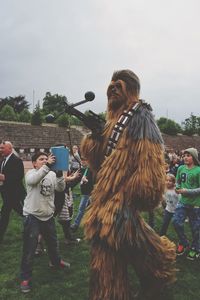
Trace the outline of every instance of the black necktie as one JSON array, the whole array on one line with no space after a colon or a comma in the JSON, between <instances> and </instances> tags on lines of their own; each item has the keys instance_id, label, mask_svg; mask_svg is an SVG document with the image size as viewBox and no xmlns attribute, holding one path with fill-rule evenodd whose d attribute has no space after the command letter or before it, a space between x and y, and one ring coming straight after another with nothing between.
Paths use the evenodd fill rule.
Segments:
<instances>
[{"instance_id":1,"label":"black necktie","mask_svg":"<svg viewBox=\"0 0 200 300\"><path fill-rule=\"evenodd\" d=\"M5 157L2 161L1 166L1 174L3 171L6 159Z\"/></svg>"}]
</instances>

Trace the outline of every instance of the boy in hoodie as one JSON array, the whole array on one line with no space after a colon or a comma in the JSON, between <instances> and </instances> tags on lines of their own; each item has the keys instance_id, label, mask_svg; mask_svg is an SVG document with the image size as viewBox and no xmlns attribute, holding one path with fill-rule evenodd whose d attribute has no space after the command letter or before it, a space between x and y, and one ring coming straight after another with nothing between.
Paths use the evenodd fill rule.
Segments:
<instances>
[{"instance_id":1,"label":"boy in hoodie","mask_svg":"<svg viewBox=\"0 0 200 300\"><path fill-rule=\"evenodd\" d=\"M53 216L55 208L54 201L55 190L60 192L64 190L65 186L65 182L61 171L54 172L50 170L51 166L55 161L55 158L52 154L48 155L43 152L35 153L32 158L33 168L26 173L25 180L27 191L27 195L24 202L24 206L23 210L24 220L23 247L23 252L21 264L21 290L24 294L31 290L31 281L33 261L38 241L39 234L41 233L47 245L50 262L50 266L53 267L69 268L70 264L61 260L59 253L57 239L55 224Z\"/></svg>"}]
</instances>

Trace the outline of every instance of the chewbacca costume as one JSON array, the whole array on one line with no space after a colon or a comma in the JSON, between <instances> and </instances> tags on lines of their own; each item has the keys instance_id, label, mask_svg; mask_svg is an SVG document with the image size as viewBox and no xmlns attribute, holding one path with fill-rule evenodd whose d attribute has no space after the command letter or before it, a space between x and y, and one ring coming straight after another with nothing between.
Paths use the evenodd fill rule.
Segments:
<instances>
[{"instance_id":1,"label":"chewbacca costume","mask_svg":"<svg viewBox=\"0 0 200 300\"><path fill-rule=\"evenodd\" d=\"M122 70L114 73L107 92L108 100L107 121L103 132L100 137L92 134L85 137L82 142L81 152L83 156L88 158L90 166L96 177L96 182L91 196L92 200L84 219L85 233L86 237L91 243L91 270L89 300L132 300L133 296L128 279L128 265L132 265L140 281L141 287L140 299L156 299L162 288L175 280L175 245L165 237L159 237L145 222L140 215L140 211L149 211L156 207L162 199L165 182L163 143L162 137L151 112L151 107L139 99L139 92L140 86L138 77L131 70Z\"/></svg>"}]
</instances>

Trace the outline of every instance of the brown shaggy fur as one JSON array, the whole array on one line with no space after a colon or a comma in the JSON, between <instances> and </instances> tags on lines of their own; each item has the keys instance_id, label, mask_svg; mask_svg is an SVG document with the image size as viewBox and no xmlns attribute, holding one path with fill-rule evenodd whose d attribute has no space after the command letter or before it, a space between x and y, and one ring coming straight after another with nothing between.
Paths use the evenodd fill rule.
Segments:
<instances>
[{"instance_id":1,"label":"brown shaggy fur","mask_svg":"<svg viewBox=\"0 0 200 300\"><path fill-rule=\"evenodd\" d=\"M95 139L90 136L84 138L81 149L82 154L89 159L90 166L96 177L96 182L92 195L92 201L86 213L84 221L86 239L91 240L91 267L90 300L128 300L132 299L127 272L127 267L130 263L134 268L140 280L142 287L148 295L149 291L161 290L163 286L167 285L175 280L175 245L166 238L159 237L144 221L140 216L140 211L150 210L156 207L161 200L164 190L165 175L163 153L163 144L154 143L147 138L136 140L129 137L127 127L122 134L117 144L116 149L112 151L111 155L105 158L104 155L109 138L118 119L125 109L129 110L133 103L138 101L138 93L131 93L128 84L117 78L117 82L121 85L121 90L126 100L122 106L115 111L111 111L108 102L108 117L104 132L99 140ZM115 87L115 81L111 81L111 88Z\"/></svg>"}]
</instances>

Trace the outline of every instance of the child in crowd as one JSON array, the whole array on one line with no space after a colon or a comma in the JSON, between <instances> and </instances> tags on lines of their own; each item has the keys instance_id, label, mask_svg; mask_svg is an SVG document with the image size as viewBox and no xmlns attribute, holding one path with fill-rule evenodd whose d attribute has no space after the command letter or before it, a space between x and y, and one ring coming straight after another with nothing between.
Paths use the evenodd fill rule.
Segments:
<instances>
[{"instance_id":1,"label":"child in crowd","mask_svg":"<svg viewBox=\"0 0 200 300\"><path fill-rule=\"evenodd\" d=\"M54 198L55 190L62 192L65 187L65 182L61 171L54 172L50 170L51 165L55 162L55 158L51 153L49 156L43 152L39 152L34 154L32 158L33 168L26 173L25 180L27 191L27 195L24 202L24 206L23 210L24 220L23 247L23 252L21 264L21 290L24 294L31 290L31 281L33 261L38 241L39 234L41 233L47 245L49 257L50 257L50 266L61 268L69 268L70 264L61 260L59 253L57 239L55 224L53 216L55 208L54 203Z\"/></svg>"},{"instance_id":2,"label":"child in crowd","mask_svg":"<svg viewBox=\"0 0 200 300\"><path fill-rule=\"evenodd\" d=\"M77 180L80 180L81 175L79 169L75 172L70 174L68 173L66 174L65 179L66 185L65 190L63 194L64 199L62 207L60 211L57 216L58 221L61 225L62 226L65 237L65 244L70 244L75 242L79 242L79 239L74 238L70 227L72 218L73 216L73 196L71 188Z\"/></svg>"},{"instance_id":3,"label":"child in crowd","mask_svg":"<svg viewBox=\"0 0 200 300\"><path fill-rule=\"evenodd\" d=\"M72 152L70 156L70 169L72 173L73 173L79 169L80 169L81 163L80 155L79 151L79 147L77 145L73 145L72 150Z\"/></svg>"},{"instance_id":4,"label":"child in crowd","mask_svg":"<svg viewBox=\"0 0 200 300\"><path fill-rule=\"evenodd\" d=\"M169 160L165 160L165 173L168 174L170 173L170 164Z\"/></svg>"},{"instance_id":5,"label":"child in crowd","mask_svg":"<svg viewBox=\"0 0 200 300\"><path fill-rule=\"evenodd\" d=\"M164 212L163 221L161 228L160 233L161 236L166 235L168 227L173 216L176 208L176 206L179 200L179 195L176 193L175 188L175 176L172 174L167 174L166 177L166 188L164 196L164 204L165 208Z\"/></svg>"},{"instance_id":6,"label":"child in crowd","mask_svg":"<svg viewBox=\"0 0 200 300\"><path fill-rule=\"evenodd\" d=\"M79 147L77 145L73 145L72 149L70 149L69 164L69 170L71 174L75 173L76 171L80 171L81 167L81 161ZM76 178L76 180L73 180L73 184L70 185L71 188L73 192L73 199L74 199L78 196L74 193L73 189L79 182L80 178Z\"/></svg>"},{"instance_id":7,"label":"child in crowd","mask_svg":"<svg viewBox=\"0 0 200 300\"><path fill-rule=\"evenodd\" d=\"M181 194L180 202L178 204L174 214L173 223L175 229L180 241L177 250L177 255L182 255L187 252L187 259L194 260L200 257L200 194L197 192L200 187L200 163L198 157L198 151L194 148L189 148L184 151L184 164L178 168L177 177L176 176L177 184L176 191ZM191 247L184 231L184 221L188 217L192 233L192 241Z\"/></svg>"},{"instance_id":8,"label":"child in crowd","mask_svg":"<svg viewBox=\"0 0 200 300\"><path fill-rule=\"evenodd\" d=\"M81 194L81 198L78 210L78 212L74 220L74 222L71 226L72 231L75 232L78 228L80 224L82 218L84 214L85 210L89 203L89 200L91 192L93 188L93 181L92 174L88 166L88 164L87 159L82 157L81 160L81 164L82 166L81 171L82 177L80 183Z\"/></svg>"},{"instance_id":9,"label":"child in crowd","mask_svg":"<svg viewBox=\"0 0 200 300\"><path fill-rule=\"evenodd\" d=\"M41 255L46 252L46 248L44 247L44 243L43 238L41 234L39 234L38 238L38 242L35 252L35 256L37 257Z\"/></svg>"},{"instance_id":10,"label":"child in crowd","mask_svg":"<svg viewBox=\"0 0 200 300\"><path fill-rule=\"evenodd\" d=\"M155 215L154 210L150 210L148 214L148 223L153 230L155 227ZM168 174L170 173L170 163L169 156L168 158L166 154L165 161L165 173Z\"/></svg>"}]
</instances>

